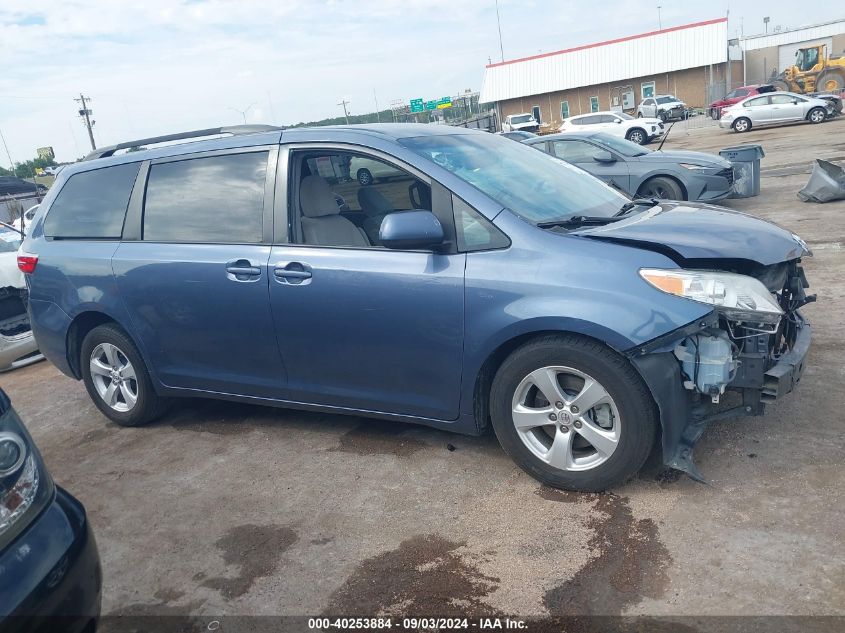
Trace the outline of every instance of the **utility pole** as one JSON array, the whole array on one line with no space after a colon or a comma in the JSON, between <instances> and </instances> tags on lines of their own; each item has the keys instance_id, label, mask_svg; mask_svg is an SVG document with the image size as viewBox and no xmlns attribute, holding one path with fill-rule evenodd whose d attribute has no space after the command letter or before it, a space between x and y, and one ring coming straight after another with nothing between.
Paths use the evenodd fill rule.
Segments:
<instances>
[{"instance_id":1,"label":"utility pole","mask_svg":"<svg viewBox=\"0 0 845 633\"><path fill-rule=\"evenodd\" d=\"M501 57L501 61L504 62L504 57L502 39L501 26L499 10L499 5L498 0L495 1L497 22L499 38Z\"/></svg>"},{"instance_id":2,"label":"utility pole","mask_svg":"<svg viewBox=\"0 0 845 633\"><path fill-rule=\"evenodd\" d=\"M344 98L342 101L337 104L338 105L343 107L345 117L346 121L346 124L349 125L349 117L347 109L347 105L351 103L352 102L346 101Z\"/></svg>"},{"instance_id":3,"label":"utility pole","mask_svg":"<svg viewBox=\"0 0 845 633\"><path fill-rule=\"evenodd\" d=\"M247 114L252 107L256 105L256 102L252 102L247 108L242 110L237 108L229 107L228 109L238 112L242 116L244 125L248 124L247 123Z\"/></svg>"},{"instance_id":4,"label":"utility pole","mask_svg":"<svg viewBox=\"0 0 845 633\"><path fill-rule=\"evenodd\" d=\"M93 134L93 124L89 116L94 113L87 107L86 99L90 101L90 97L86 98L81 92L80 97L74 100L80 103L82 107L79 111L79 115L84 118L85 124L87 129L92 150L96 150L96 146Z\"/></svg>"},{"instance_id":5,"label":"utility pole","mask_svg":"<svg viewBox=\"0 0 845 633\"><path fill-rule=\"evenodd\" d=\"M377 118L377 122L381 123L380 122L380 113L375 89L373 89L374 98L376 110Z\"/></svg>"}]
</instances>

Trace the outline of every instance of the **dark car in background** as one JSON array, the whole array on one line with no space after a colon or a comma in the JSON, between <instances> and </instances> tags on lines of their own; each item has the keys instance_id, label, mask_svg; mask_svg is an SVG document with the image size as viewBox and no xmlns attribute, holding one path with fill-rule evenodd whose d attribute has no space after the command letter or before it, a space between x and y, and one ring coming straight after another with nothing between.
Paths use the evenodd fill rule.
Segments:
<instances>
[{"instance_id":1,"label":"dark car in background","mask_svg":"<svg viewBox=\"0 0 845 633\"><path fill-rule=\"evenodd\" d=\"M548 135L523 142L576 166L634 197L700 201L715 201L726 197L732 193L734 173L730 162L718 156L701 152L650 150L632 142L601 132Z\"/></svg>"},{"instance_id":2,"label":"dark car in background","mask_svg":"<svg viewBox=\"0 0 845 633\"><path fill-rule=\"evenodd\" d=\"M517 130L515 131L506 131L498 132L497 135L500 135L512 140L521 141L537 137L538 135L532 132L521 130Z\"/></svg>"},{"instance_id":3,"label":"dark car in background","mask_svg":"<svg viewBox=\"0 0 845 633\"><path fill-rule=\"evenodd\" d=\"M68 493L54 484L35 445L4 391L0 388L0 632L50 631L94 633L99 615L101 594L101 568L96 544L82 504Z\"/></svg>"},{"instance_id":4,"label":"dark car in background","mask_svg":"<svg viewBox=\"0 0 845 633\"><path fill-rule=\"evenodd\" d=\"M47 189L46 185L33 183L13 176L0 176L0 197L13 195L26 194L41 194L46 193Z\"/></svg>"}]
</instances>

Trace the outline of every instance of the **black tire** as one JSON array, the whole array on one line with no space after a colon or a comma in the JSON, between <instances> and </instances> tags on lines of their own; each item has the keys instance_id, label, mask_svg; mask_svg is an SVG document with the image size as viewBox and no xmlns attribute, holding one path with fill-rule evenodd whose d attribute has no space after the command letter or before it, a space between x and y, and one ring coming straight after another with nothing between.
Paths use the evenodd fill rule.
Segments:
<instances>
[{"instance_id":1,"label":"black tire","mask_svg":"<svg viewBox=\"0 0 845 633\"><path fill-rule=\"evenodd\" d=\"M844 89L845 89L845 77L840 73L832 71L824 71L818 78L816 82L816 90L820 92L829 92L838 93ZM831 86L825 85L830 82Z\"/></svg>"},{"instance_id":2,"label":"black tire","mask_svg":"<svg viewBox=\"0 0 845 633\"><path fill-rule=\"evenodd\" d=\"M742 117L735 120L731 126L734 131L738 133L744 133L750 131L752 128L752 124L751 120L745 117Z\"/></svg>"},{"instance_id":3,"label":"black tire","mask_svg":"<svg viewBox=\"0 0 845 633\"><path fill-rule=\"evenodd\" d=\"M104 324L93 329L84 338L81 346L80 363L84 382L89 395L96 406L105 416L119 425L129 427L141 426L158 418L167 409L168 401L155 393L147 368L134 343L124 331L115 324ZM91 354L98 346L104 343L114 345L131 364L134 370L137 400L128 411L118 411L107 404L97 391L92 376L90 365Z\"/></svg>"},{"instance_id":4,"label":"black tire","mask_svg":"<svg viewBox=\"0 0 845 633\"><path fill-rule=\"evenodd\" d=\"M812 123L815 124L821 123L825 121L827 117L827 113L825 109L820 107L817 107L810 110L807 115L807 120Z\"/></svg>"},{"instance_id":5,"label":"black tire","mask_svg":"<svg viewBox=\"0 0 845 633\"><path fill-rule=\"evenodd\" d=\"M658 111L658 117L661 121L665 123L668 119L668 115L664 111L660 111L659 113Z\"/></svg>"},{"instance_id":6,"label":"black tire","mask_svg":"<svg viewBox=\"0 0 845 633\"><path fill-rule=\"evenodd\" d=\"M497 371L491 388L490 405L492 424L503 450L528 474L543 483L556 488L587 492L598 492L619 486L636 474L647 459L656 438L658 413L650 393L641 378L626 359L596 341L569 335L550 335L538 338L520 347L509 356ZM534 455L521 440L512 420L512 402L516 390L523 378L537 369L549 366L566 366L582 371L601 383L616 404L621 422L619 442L615 450L603 463L588 470L568 471L553 467Z\"/></svg>"},{"instance_id":7,"label":"black tire","mask_svg":"<svg viewBox=\"0 0 845 633\"><path fill-rule=\"evenodd\" d=\"M781 80L774 80L768 83L774 87L775 91L787 91L787 92L791 90L791 86L785 81Z\"/></svg>"},{"instance_id":8,"label":"black tire","mask_svg":"<svg viewBox=\"0 0 845 633\"><path fill-rule=\"evenodd\" d=\"M356 177L360 185L365 186L370 186L373 182L373 177L371 172L365 168L357 170Z\"/></svg>"},{"instance_id":9,"label":"black tire","mask_svg":"<svg viewBox=\"0 0 845 633\"><path fill-rule=\"evenodd\" d=\"M626 139L630 141L640 145L644 145L648 142L649 138L648 134L641 128L633 128L626 133Z\"/></svg>"},{"instance_id":10,"label":"black tire","mask_svg":"<svg viewBox=\"0 0 845 633\"><path fill-rule=\"evenodd\" d=\"M657 176L651 178L641 185L637 193L637 197L652 198L656 198L670 200L686 200L686 196L680 184L672 178L665 176Z\"/></svg>"}]
</instances>

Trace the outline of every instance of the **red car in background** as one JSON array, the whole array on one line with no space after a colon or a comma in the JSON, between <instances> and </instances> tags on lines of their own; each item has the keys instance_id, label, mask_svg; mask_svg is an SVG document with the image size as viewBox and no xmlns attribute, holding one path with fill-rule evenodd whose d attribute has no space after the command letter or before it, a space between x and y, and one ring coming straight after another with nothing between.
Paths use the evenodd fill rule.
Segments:
<instances>
[{"instance_id":1,"label":"red car in background","mask_svg":"<svg viewBox=\"0 0 845 633\"><path fill-rule=\"evenodd\" d=\"M767 84L759 84L739 87L727 94L725 97L710 104L709 109L709 113L712 119L717 120L721 118L722 110L750 96L776 91L774 86Z\"/></svg>"}]
</instances>

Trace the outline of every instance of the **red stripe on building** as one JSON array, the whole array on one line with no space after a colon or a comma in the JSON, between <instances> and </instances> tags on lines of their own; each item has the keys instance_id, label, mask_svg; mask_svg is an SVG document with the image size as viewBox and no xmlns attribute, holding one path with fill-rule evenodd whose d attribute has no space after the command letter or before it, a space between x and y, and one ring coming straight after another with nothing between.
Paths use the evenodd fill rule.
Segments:
<instances>
[{"instance_id":1,"label":"red stripe on building","mask_svg":"<svg viewBox=\"0 0 845 633\"><path fill-rule=\"evenodd\" d=\"M486 68L498 67L558 55L619 43L671 32L720 23L727 22L727 17L667 28L640 34L580 46L567 49L499 62L486 65Z\"/></svg>"}]
</instances>

